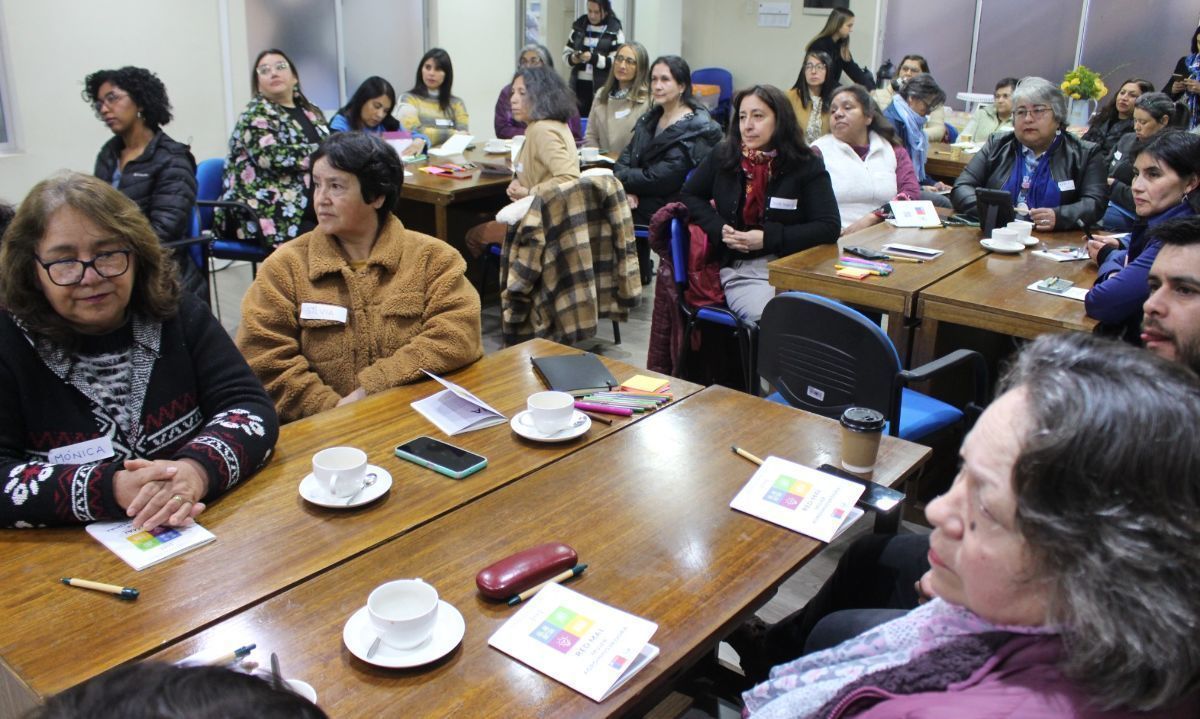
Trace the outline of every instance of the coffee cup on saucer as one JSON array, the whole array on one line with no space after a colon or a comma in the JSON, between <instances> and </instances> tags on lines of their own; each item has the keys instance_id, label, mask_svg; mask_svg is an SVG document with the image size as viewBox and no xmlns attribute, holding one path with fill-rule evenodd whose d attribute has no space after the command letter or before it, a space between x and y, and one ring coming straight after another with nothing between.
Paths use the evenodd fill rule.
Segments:
<instances>
[{"instance_id":1,"label":"coffee cup on saucer","mask_svg":"<svg viewBox=\"0 0 1200 719\"><path fill-rule=\"evenodd\" d=\"M367 454L361 450L353 447L340 446L328 448L318 452L312 457L313 474L321 487L334 497L347 498L361 490L367 480Z\"/></svg>"},{"instance_id":2,"label":"coffee cup on saucer","mask_svg":"<svg viewBox=\"0 0 1200 719\"><path fill-rule=\"evenodd\" d=\"M1023 244L1016 229L1002 228L997 228L992 231L991 238L992 242L1002 243L1014 243Z\"/></svg>"},{"instance_id":3,"label":"coffee cup on saucer","mask_svg":"<svg viewBox=\"0 0 1200 719\"><path fill-rule=\"evenodd\" d=\"M439 602L437 590L420 578L391 581L381 585L371 592L368 598L367 606L370 622L380 641L393 649L406 650L417 647L429 638L436 626Z\"/></svg>"},{"instance_id":4,"label":"coffee cup on saucer","mask_svg":"<svg viewBox=\"0 0 1200 719\"><path fill-rule=\"evenodd\" d=\"M534 427L543 434L548 435L558 432L568 427L573 420L575 398L570 393L555 391L543 391L531 395L527 400L528 417L532 420Z\"/></svg>"},{"instance_id":5,"label":"coffee cup on saucer","mask_svg":"<svg viewBox=\"0 0 1200 719\"><path fill-rule=\"evenodd\" d=\"M1013 230L1017 232L1016 240L1024 244L1029 245L1037 241L1031 241L1031 236L1034 226L1032 222L1021 220L1014 220L1006 224L1006 229Z\"/></svg>"}]
</instances>

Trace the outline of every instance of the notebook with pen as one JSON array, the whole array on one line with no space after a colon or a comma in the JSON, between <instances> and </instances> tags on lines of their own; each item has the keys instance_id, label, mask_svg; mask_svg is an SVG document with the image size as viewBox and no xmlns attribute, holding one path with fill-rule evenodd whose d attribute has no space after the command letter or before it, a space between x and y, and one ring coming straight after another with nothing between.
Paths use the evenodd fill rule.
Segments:
<instances>
[{"instance_id":1,"label":"notebook with pen","mask_svg":"<svg viewBox=\"0 0 1200 719\"><path fill-rule=\"evenodd\" d=\"M593 353L582 353L581 354L533 358L532 363L535 370L550 390L567 392L577 396L599 391L612 390L618 386L617 380Z\"/></svg>"}]
</instances>

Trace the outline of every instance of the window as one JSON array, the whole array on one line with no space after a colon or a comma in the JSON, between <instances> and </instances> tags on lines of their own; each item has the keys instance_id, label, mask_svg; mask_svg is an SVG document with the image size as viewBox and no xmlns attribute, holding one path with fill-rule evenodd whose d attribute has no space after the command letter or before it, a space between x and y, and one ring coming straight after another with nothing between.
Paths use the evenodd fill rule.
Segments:
<instances>
[{"instance_id":1,"label":"window","mask_svg":"<svg viewBox=\"0 0 1200 719\"><path fill-rule=\"evenodd\" d=\"M16 146L12 121L13 115L11 111L12 104L10 95L12 85L9 81L6 41L3 34L4 23L0 17L0 152L14 151Z\"/></svg>"}]
</instances>

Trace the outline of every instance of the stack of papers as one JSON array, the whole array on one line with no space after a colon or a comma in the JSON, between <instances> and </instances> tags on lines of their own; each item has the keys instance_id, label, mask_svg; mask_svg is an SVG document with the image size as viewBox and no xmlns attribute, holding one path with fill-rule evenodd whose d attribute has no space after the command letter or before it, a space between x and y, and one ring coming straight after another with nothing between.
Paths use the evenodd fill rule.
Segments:
<instances>
[{"instance_id":1,"label":"stack of papers","mask_svg":"<svg viewBox=\"0 0 1200 719\"><path fill-rule=\"evenodd\" d=\"M464 152L473 140L474 136L466 134L454 134L442 146L428 150L430 155L436 157L446 157L460 155Z\"/></svg>"},{"instance_id":2,"label":"stack of papers","mask_svg":"<svg viewBox=\"0 0 1200 719\"><path fill-rule=\"evenodd\" d=\"M489 645L598 702L609 696L658 654L658 648L647 642L657 629L657 624L604 604L558 584L548 584L530 600L489 638Z\"/></svg>"},{"instance_id":3,"label":"stack of papers","mask_svg":"<svg viewBox=\"0 0 1200 719\"><path fill-rule=\"evenodd\" d=\"M729 505L733 508L825 542L832 541L841 531L862 516L863 511L854 506L865 490L864 485L838 477L776 457L768 457Z\"/></svg>"}]
</instances>

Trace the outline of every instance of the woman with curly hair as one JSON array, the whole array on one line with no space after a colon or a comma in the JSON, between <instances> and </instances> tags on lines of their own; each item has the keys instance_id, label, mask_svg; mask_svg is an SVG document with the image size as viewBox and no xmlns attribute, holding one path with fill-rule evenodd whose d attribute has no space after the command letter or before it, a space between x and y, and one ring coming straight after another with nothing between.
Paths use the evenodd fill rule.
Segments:
<instances>
[{"instance_id":1,"label":"woman with curly hair","mask_svg":"<svg viewBox=\"0 0 1200 719\"><path fill-rule=\"evenodd\" d=\"M278 419L269 397L209 308L185 292L181 298L175 275L149 223L133 202L98 178L66 172L38 183L21 203L0 249L0 344L6 348L0 359L0 526L24 528L132 518L135 527L187 526L209 503L255 473L267 460L278 433Z\"/></svg>"},{"instance_id":2,"label":"woman with curly hair","mask_svg":"<svg viewBox=\"0 0 1200 719\"><path fill-rule=\"evenodd\" d=\"M251 74L251 86L255 95L239 119L230 140L223 181L225 190L221 200L246 203L258 216L257 229L251 218L230 215L222 207L216 210L216 225L226 227L240 239L261 237L276 246L315 228L316 220L311 207L309 183L309 157L329 133L323 113L304 96L295 65L281 49L268 49L257 54Z\"/></svg>"},{"instance_id":3,"label":"woman with curly hair","mask_svg":"<svg viewBox=\"0 0 1200 719\"><path fill-rule=\"evenodd\" d=\"M172 120L171 107L164 84L155 74L145 68L126 66L116 70L104 69L91 74L84 81L83 99L114 135L101 149L95 161L94 175L108 183L134 201L146 216L160 241L169 242L186 238L189 229L191 213L196 197L195 161L187 146L172 139L161 128ZM181 252L178 257L184 285L206 297L207 287L197 267Z\"/></svg>"}]
</instances>

